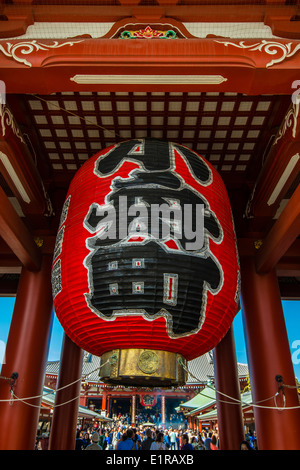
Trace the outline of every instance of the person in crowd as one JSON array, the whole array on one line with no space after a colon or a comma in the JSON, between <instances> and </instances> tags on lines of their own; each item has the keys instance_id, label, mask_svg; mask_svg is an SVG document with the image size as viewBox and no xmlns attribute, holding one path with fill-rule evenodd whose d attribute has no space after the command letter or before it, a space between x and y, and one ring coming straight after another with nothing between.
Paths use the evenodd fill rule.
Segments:
<instances>
[{"instance_id":1,"label":"person in crowd","mask_svg":"<svg viewBox=\"0 0 300 470\"><path fill-rule=\"evenodd\" d=\"M193 436L191 440L191 444L192 444L194 450L205 450L204 445L202 441L203 440L196 437L197 436Z\"/></svg>"},{"instance_id":2,"label":"person in crowd","mask_svg":"<svg viewBox=\"0 0 300 470\"><path fill-rule=\"evenodd\" d=\"M91 442L90 434L87 432L84 433L83 442L83 449L85 449L89 444L90 446Z\"/></svg>"},{"instance_id":3,"label":"person in crowd","mask_svg":"<svg viewBox=\"0 0 300 470\"><path fill-rule=\"evenodd\" d=\"M75 446L75 450L83 450L84 441L83 440L83 432L77 430L76 437Z\"/></svg>"},{"instance_id":4,"label":"person in crowd","mask_svg":"<svg viewBox=\"0 0 300 470\"><path fill-rule=\"evenodd\" d=\"M245 440L241 442L240 445L240 450L253 450L250 445L249 441Z\"/></svg>"},{"instance_id":5,"label":"person in crowd","mask_svg":"<svg viewBox=\"0 0 300 470\"><path fill-rule=\"evenodd\" d=\"M177 450L181 449L183 443L182 442L183 432L184 431L180 430L178 438L179 444L179 449Z\"/></svg>"},{"instance_id":6,"label":"person in crowd","mask_svg":"<svg viewBox=\"0 0 300 470\"><path fill-rule=\"evenodd\" d=\"M197 445L195 449L196 450L205 450L205 448L203 440L201 433L198 433L197 440Z\"/></svg>"},{"instance_id":7,"label":"person in crowd","mask_svg":"<svg viewBox=\"0 0 300 470\"><path fill-rule=\"evenodd\" d=\"M102 450L102 448L99 444L99 434L98 432L94 432L91 439L92 441L92 443L86 446L84 450Z\"/></svg>"},{"instance_id":8,"label":"person in crowd","mask_svg":"<svg viewBox=\"0 0 300 470\"><path fill-rule=\"evenodd\" d=\"M121 442L126 440L127 438L127 432L124 432L121 436L119 440L117 442L115 448L115 450L119 450L119 447L118 447L120 443Z\"/></svg>"},{"instance_id":9,"label":"person in crowd","mask_svg":"<svg viewBox=\"0 0 300 470\"><path fill-rule=\"evenodd\" d=\"M112 441L111 437L110 430L106 430L105 435L105 442L106 440L105 450L111 450L112 448Z\"/></svg>"},{"instance_id":10,"label":"person in crowd","mask_svg":"<svg viewBox=\"0 0 300 470\"><path fill-rule=\"evenodd\" d=\"M182 438L182 445L181 450L194 450L193 445L189 443L189 439L188 434L184 434Z\"/></svg>"},{"instance_id":11,"label":"person in crowd","mask_svg":"<svg viewBox=\"0 0 300 470\"><path fill-rule=\"evenodd\" d=\"M254 449L254 445L253 444L255 440L256 442L256 431L254 431L250 430L248 436L246 436L246 440L249 441L251 448Z\"/></svg>"},{"instance_id":12,"label":"person in crowd","mask_svg":"<svg viewBox=\"0 0 300 470\"><path fill-rule=\"evenodd\" d=\"M122 433L121 435L120 428L119 428L114 427L116 428L113 429L113 434L112 445L113 449L115 449L118 441L120 440Z\"/></svg>"},{"instance_id":13,"label":"person in crowd","mask_svg":"<svg viewBox=\"0 0 300 470\"><path fill-rule=\"evenodd\" d=\"M150 428L149 427L146 431L146 436L144 440L142 441L141 446L141 450L150 450L151 445L154 441L153 437L153 434Z\"/></svg>"},{"instance_id":14,"label":"person in crowd","mask_svg":"<svg viewBox=\"0 0 300 470\"><path fill-rule=\"evenodd\" d=\"M179 450L180 448L179 435L179 431L176 431L176 450Z\"/></svg>"},{"instance_id":15,"label":"person in crowd","mask_svg":"<svg viewBox=\"0 0 300 470\"><path fill-rule=\"evenodd\" d=\"M141 438L139 432L139 430L135 428L132 429L133 433L133 440L136 444L138 450L140 449L141 443Z\"/></svg>"},{"instance_id":16,"label":"person in crowd","mask_svg":"<svg viewBox=\"0 0 300 470\"><path fill-rule=\"evenodd\" d=\"M121 441L118 443L117 450L138 450L136 442L133 441L134 434L133 430L129 428L126 433L127 434L123 435Z\"/></svg>"},{"instance_id":17,"label":"person in crowd","mask_svg":"<svg viewBox=\"0 0 300 470\"><path fill-rule=\"evenodd\" d=\"M42 450L41 439L38 435L36 438L35 445L34 449L37 450Z\"/></svg>"},{"instance_id":18,"label":"person in crowd","mask_svg":"<svg viewBox=\"0 0 300 470\"><path fill-rule=\"evenodd\" d=\"M258 450L257 440L255 438L252 442L253 451L254 450Z\"/></svg>"},{"instance_id":19,"label":"person in crowd","mask_svg":"<svg viewBox=\"0 0 300 470\"><path fill-rule=\"evenodd\" d=\"M164 436L164 442L167 449L169 449L171 446L170 439L169 435L168 430L166 430Z\"/></svg>"},{"instance_id":20,"label":"person in crowd","mask_svg":"<svg viewBox=\"0 0 300 470\"><path fill-rule=\"evenodd\" d=\"M164 435L162 432L158 432L156 438L156 440L151 444L150 449L151 450L167 450L166 446L164 442Z\"/></svg>"},{"instance_id":21,"label":"person in crowd","mask_svg":"<svg viewBox=\"0 0 300 470\"><path fill-rule=\"evenodd\" d=\"M175 450L176 448L176 434L173 428L171 428L170 434L169 434L171 450Z\"/></svg>"},{"instance_id":22,"label":"person in crowd","mask_svg":"<svg viewBox=\"0 0 300 470\"><path fill-rule=\"evenodd\" d=\"M210 450L210 446L211 442L212 432L211 432L207 435L205 432L205 438L204 445L206 450Z\"/></svg>"},{"instance_id":23,"label":"person in crowd","mask_svg":"<svg viewBox=\"0 0 300 470\"><path fill-rule=\"evenodd\" d=\"M101 446L103 450L105 450L107 443L107 441L105 439L105 433L103 428L100 428L99 433L99 445Z\"/></svg>"},{"instance_id":24,"label":"person in crowd","mask_svg":"<svg viewBox=\"0 0 300 470\"><path fill-rule=\"evenodd\" d=\"M219 450L217 444L217 438L215 434L213 434L211 438L210 449L211 450Z\"/></svg>"}]
</instances>

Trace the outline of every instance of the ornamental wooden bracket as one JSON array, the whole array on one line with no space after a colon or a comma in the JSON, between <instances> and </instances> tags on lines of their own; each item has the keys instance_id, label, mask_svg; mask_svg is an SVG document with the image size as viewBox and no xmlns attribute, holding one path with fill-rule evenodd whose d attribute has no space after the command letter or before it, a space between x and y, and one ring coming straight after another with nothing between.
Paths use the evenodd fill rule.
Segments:
<instances>
[{"instance_id":1,"label":"ornamental wooden bracket","mask_svg":"<svg viewBox=\"0 0 300 470\"><path fill-rule=\"evenodd\" d=\"M0 235L20 261L25 268L31 271L35 271L40 270L42 253L37 246L32 235L29 231L16 212L2 188L0 186Z\"/></svg>"},{"instance_id":2,"label":"ornamental wooden bracket","mask_svg":"<svg viewBox=\"0 0 300 470\"><path fill-rule=\"evenodd\" d=\"M264 240L256 255L255 261L257 273L263 273L268 272L274 268L300 234L300 184L298 186L285 208L278 219L273 226L269 233Z\"/></svg>"},{"instance_id":3,"label":"ornamental wooden bracket","mask_svg":"<svg viewBox=\"0 0 300 470\"><path fill-rule=\"evenodd\" d=\"M18 200L24 214L42 214L51 215L52 211L51 203L47 195L39 173L34 163L23 134L17 124L12 113L7 105L0 103L0 170L7 184L12 192Z\"/></svg>"},{"instance_id":4,"label":"ornamental wooden bracket","mask_svg":"<svg viewBox=\"0 0 300 470\"><path fill-rule=\"evenodd\" d=\"M268 217L274 218L282 200L299 174L300 170L300 101L297 93L300 93L300 80L297 80L298 86L292 96L294 100L291 104L280 127L275 135L269 152L266 157L265 162L258 179L246 211L246 217L250 218L254 217L257 221L259 217Z\"/></svg>"}]
</instances>

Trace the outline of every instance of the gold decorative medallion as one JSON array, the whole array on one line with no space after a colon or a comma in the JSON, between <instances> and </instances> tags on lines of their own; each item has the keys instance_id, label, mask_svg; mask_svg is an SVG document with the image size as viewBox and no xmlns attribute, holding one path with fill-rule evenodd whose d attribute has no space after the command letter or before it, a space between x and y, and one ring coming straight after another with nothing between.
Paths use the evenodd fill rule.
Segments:
<instances>
[{"instance_id":1,"label":"gold decorative medallion","mask_svg":"<svg viewBox=\"0 0 300 470\"><path fill-rule=\"evenodd\" d=\"M156 353L152 352L154 351L147 350L140 354L138 361L138 365L141 371L147 374L152 374L157 371L157 370L159 366L159 358Z\"/></svg>"},{"instance_id":2,"label":"gold decorative medallion","mask_svg":"<svg viewBox=\"0 0 300 470\"><path fill-rule=\"evenodd\" d=\"M263 241L259 239L260 240L255 240L254 242L254 246L256 250L257 248L257 250L262 246L263 242Z\"/></svg>"},{"instance_id":3,"label":"gold decorative medallion","mask_svg":"<svg viewBox=\"0 0 300 470\"><path fill-rule=\"evenodd\" d=\"M185 358L179 354L166 351L143 349L119 349L105 352L101 357L101 368L99 372L99 376L104 383L115 385L122 385L149 387L162 387L177 386L185 384L187 378L187 374L184 367L186 363Z\"/></svg>"},{"instance_id":4,"label":"gold decorative medallion","mask_svg":"<svg viewBox=\"0 0 300 470\"><path fill-rule=\"evenodd\" d=\"M43 239L39 237L35 237L34 240L34 241L38 247L42 247L44 242L44 241Z\"/></svg>"}]
</instances>

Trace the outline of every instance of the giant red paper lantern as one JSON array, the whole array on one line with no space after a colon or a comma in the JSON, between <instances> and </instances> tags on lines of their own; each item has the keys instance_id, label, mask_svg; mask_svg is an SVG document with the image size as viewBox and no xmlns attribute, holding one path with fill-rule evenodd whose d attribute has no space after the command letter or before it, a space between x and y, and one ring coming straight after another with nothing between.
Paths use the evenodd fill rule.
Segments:
<instances>
[{"instance_id":1,"label":"giant red paper lantern","mask_svg":"<svg viewBox=\"0 0 300 470\"><path fill-rule=\"evenodd\" d=\"M129 351L144 351L144 356L136 358L142 376L154 377L159 367L158 351L181 356L188 361L213 349L227 332L237 311L239 296L239 268L235 236L230 205L223 181L212 165L187 147L162 140L136 139L117 144L101 151L87 161L78 171L71 183L62 212L53 262L52 279L55 311L67 335L80 347L98 357L114 351L127 351L127 362L133 361ZM163 207L167 212L156 212Z\"/></svg>"}]
</instances>

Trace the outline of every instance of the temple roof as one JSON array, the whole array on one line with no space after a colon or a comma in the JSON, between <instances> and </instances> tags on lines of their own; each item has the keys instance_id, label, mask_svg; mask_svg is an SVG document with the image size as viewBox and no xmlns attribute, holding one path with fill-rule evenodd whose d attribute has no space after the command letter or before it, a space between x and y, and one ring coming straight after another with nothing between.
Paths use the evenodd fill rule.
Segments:
<instances>
[{"instance_id":1,"label":"temple roof","mask_svg":"<svg viewBox=\"0 0 300 470\"><path fill-rule=\"evenodd\" d=\"M216 396L215 390L211 387L206 387L202 391L190 400L182 404L178 407L176 409L177 412L181 411L184 412L185 416L198 415L201 420L213 419L217 419ZM241 403L243 410L247 409L252 403L252 397L251 392L247 391L241 395Z\"/></svg>"},{"instance_id":2,"label":"temple roof","mask_svg":"<svg viewBox=\"0 0 300 470\"><path fill-rule=\"evenodd\" d=\"M44 406L48 405L51 409L55 404L55 390L52 389L44 386L43 391L42 402ZM103 419L102 418L100 414L83 406L79 405L78 411L79 413L79 417L93 418L97 418L99 420Z\"/></svg>"}]
</instances>

